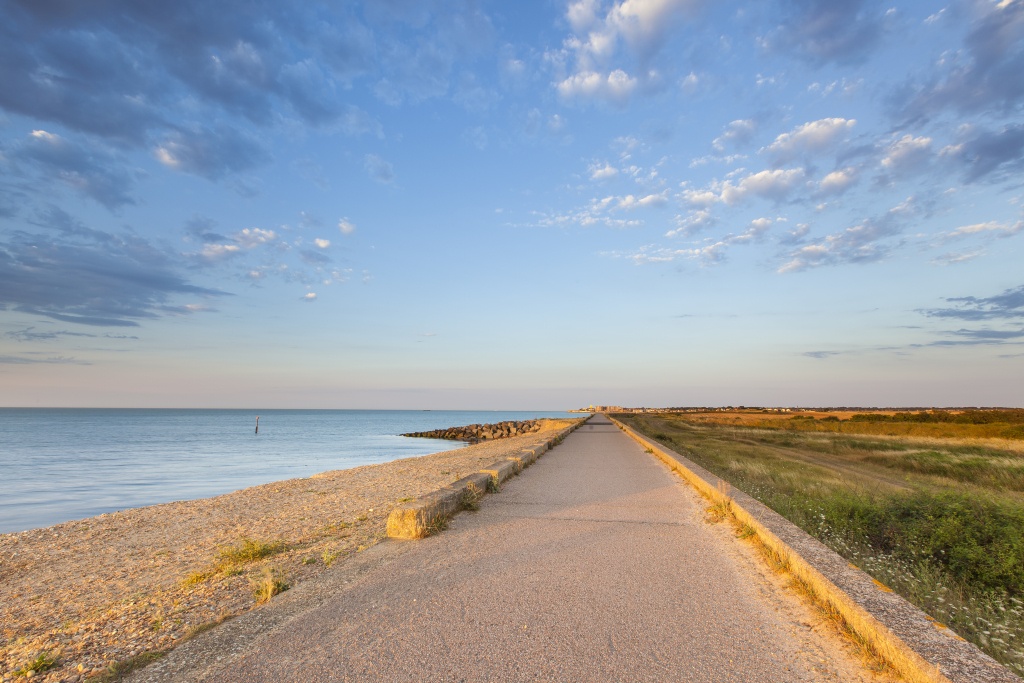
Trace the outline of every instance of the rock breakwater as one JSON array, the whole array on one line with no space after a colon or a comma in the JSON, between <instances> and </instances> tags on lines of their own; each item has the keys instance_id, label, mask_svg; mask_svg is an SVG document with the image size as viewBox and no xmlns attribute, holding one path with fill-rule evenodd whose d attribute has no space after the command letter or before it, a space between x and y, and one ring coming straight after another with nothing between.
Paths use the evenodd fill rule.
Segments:
<instances>
[{"instance_id":1,"label":"rock breakwater","mask_svg":"<svg viewBox=\"0 0 1024 683\"><path fill-rule=\"evenodd\" d=\"M453 427L422 432L407 433L401 435L407 437L430 438L463 441L471 443L477 443L482 441L506 438L537 432L542 428L539 420L527 420L525 421L507 421L490 424L473 424L465 426Z\"/></svg>"}]
</instances>

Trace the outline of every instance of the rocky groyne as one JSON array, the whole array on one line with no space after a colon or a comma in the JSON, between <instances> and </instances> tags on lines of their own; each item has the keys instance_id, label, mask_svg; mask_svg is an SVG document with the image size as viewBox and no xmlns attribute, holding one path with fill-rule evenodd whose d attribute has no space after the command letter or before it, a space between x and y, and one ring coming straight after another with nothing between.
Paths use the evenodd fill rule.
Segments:
<instances>
[{"instance_id":1,"label":"rocky groyne","mask_svg":"<svg viewBox=\"0 0 1024 683\"><path fill-rule=\"evenodd\" d=\"M507 421L490 424L478 424L427 431L402 434L407 437L430 438L461 441L476 443L483 441L512 437L537 432L542 428L539 420L527 420L525 421Z\"/></svg>"}]
</instances>

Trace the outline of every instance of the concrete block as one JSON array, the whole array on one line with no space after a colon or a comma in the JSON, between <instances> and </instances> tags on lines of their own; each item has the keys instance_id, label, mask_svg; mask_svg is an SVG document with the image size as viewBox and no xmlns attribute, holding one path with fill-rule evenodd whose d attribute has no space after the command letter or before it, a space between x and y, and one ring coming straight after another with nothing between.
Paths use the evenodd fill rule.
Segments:
<instances>
[{"instance_id":1,"label":"concrete block","mask_svg":"<svg viewBox=\"0 0 1024 683\"><path fill-rule=\"evenodd\" d=\"M490 474L479 472L467 476L451 484L411 502L399 506L392 510L387 520L387 534L389 538L408 539L418 539L429 535L452 516L464 508L469 497L477 499L486 493Z\"/></svg>"},{"instance_id":2,"label":"concrete block","mask_svg":"<svg viewBox=\"0 0 1024 683\"><path fill-rule=\"evenodd\" d=\"M494 463L490 467L479 470L489 475L496 480L499 485L503 483L508 479L517 474L517 464L509 460L504 460Z\"/></svg>"},{"instance_id":3,"label":"concrete block","mask_svg":"<svg viewBox=\"0 0 1024 683\"><path fill-rule=\"evenodd\" d=\"M526 461L525 457L521 454L513 456L509 456L505 459L510 462L514 465L516 473L517 474L521 473L530 463Z\"/></svg>"},{"instance_id":4,"label":"concrete block","mask_svg":"<svg viewBox=\"0 0 1024 683\"><path fill-rule=\"evenodd\" d=\"M407 539L416 539L425 537L441 525L451 516L462 508L463 492L458 490L445 487L408 503L399 506L392 510L387 520L387 535L392 538Z\"/></svg>"}]
</instances>

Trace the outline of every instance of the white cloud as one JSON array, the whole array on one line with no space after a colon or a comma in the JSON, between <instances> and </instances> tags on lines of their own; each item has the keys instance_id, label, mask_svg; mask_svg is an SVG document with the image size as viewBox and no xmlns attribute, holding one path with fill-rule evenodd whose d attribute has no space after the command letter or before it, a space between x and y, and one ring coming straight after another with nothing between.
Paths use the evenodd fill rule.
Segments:
<instances>
[{"instance_id":1,"label":"white cloud","mask_svg":"<svg viewBox=\"0 0 1024 683\"><path fill-rule=\"evenodd\" d=\"M313 292L310 292L305 294L302 298L304 301L311 302L317 300L317 294Z\"/></svg>"},{"instance_id":2,"label":"white cloud","mask_svg":"<svg viewBox=\"0 0 1024 683\"><path fill-rule=\"evenodd\" d=\"M941 236L946 239L955 239L972 236L984 236L1009 237L1024 231L1024 220L1012 224L994 221L963 226Z\"/></svg>"},{"instance_id":3,"label":"white cloud","mask_svg":"<svg viewBox=\"0 0 1024 683\"><path fill-rule=\"evenodd\" d=\"M977 250L968 252L952 252L940 255L931 260L932 265L944 266L955 265L965 263L985 254L985 250Z\"/></svg>"},{"instance_id":4,"label":"white cloud","mask_svg":"<svg viewBox=\"0 0 1024 683\"><path fill-rule=\"evenodd\" d=\"M702 246L689 248L673 248L646 246L628 256L637 265L669 262L682 259L702 261L706 264L713 264L723 262L730 247L758 240L773 224L772 219L764 218L759 218L752 221L747 229L741 234L729 234L714 241L709 241ZM666 236L673 236L680 233L680 229L668 232Z\"/></svg>"},{"instance_id":5,"label":"white cloud","mask_svg":"<svg viewBox=\"0 0 1024 683\"><path fill-rule=\"evenodd\" d=\"M318 248L323 249L329 248L331 243L328 239L317 238L313 241Z\"/></svg>"},{"instance_id":6,"label":"white cloud","mask_svg":"<svg viewBox=\"0 0 1024 683\"><path fill-rule=\"evenodd\" d=\"M700 84L700 79L694 72L690 72L680 83L680 87L685 93L690 94L695 92Z\"/></svg>"},{"instance_id":7,"label":"white cloud","mask_svg":"<svg viewBox=\"0 0 1024 683\"><path fill-rule=\"evenodd\" d=\"M273 230L266 230L259 228L247 228L235 233L232 238L243 248L250 249L275 241L278 236Z\"/></svg>"},{"instance_id":8,"label":"white cloud","mask_svg":"<svg viewBox=\"0 0 1024 683\"><path fill-rule=\"evenodd\" d=\"M599 164L594 164L589 167L591 181L592 180L599 181L608 179L618 175L619 170L606 162L603 165Z\"/></svg>"},{"instance_id":9,"label":"white cloud","mask_svg":"<svg viewBox=\"0 0 1024 683\"><path fill-rule=\"evenodd\" d=\"M571 2L567 10L566 16L573 30L577 33L582 33L587 31L593 27L598 21L598 13L600 9L600 4L599 0L579 0L576 2Z\"/></svg>"},{"instance_id":10,"label":"white cloud","mask_svg":"<svg viewBox=\"0 0 1024 683\"><path fill-rule=\"evenodd\" d=\"M707 208L694 211L685 217L679 216L675 219L678 227L665 233L665 237L686 236L691 235L714 223L714 219L710 211Z\"/></svg>"},{"instance_id":11,"label":"white cloud","mask_svg":"<svg viewBox=\"0 0 1024 683\"><path fill-rule=\"evenodd\" d=\"M890 145L886 155L880 163L888 171L902 171L911 170L923 166L927 161L931 154L932 139L928 137L917 137L907 134Z\"/></svg>"},{"instance_id":12,"label":"white cloud","mask_svg":"<svg viewBox=\"0 0 1024 683\"><path fill-rule=\"evenodd\" d=\"M356 226L346 218L341 218L343 219L339 219L338 226L340 232L344 235L350 235L354 233L356 229Z\"/></svg>"},{"instance_id":13,"label":"white cloud","mask_svg":"<svg viewBox=\"0 0 1024 683\"><path fill-rule=\"evenodd\" d=\"M736 184L728 181L721 187L720 200L729 205L734 205L742 201L749 195L755 195L762 198L780 201L790 194L805 178L805 171L801 168L787 169L766 170L746 176Z\"/></svg>"},{"instance_id":14,"label":"white cloud","mask_svg":"<svg viewBox=\"0 0 1024 683\"><path fill-rule=\"evenodd\" d=\"M225 258L241 252L241 248L236 244L204 244L201 254L202 258L209 260L216 260Z\"/></svg>"},{"instance_id":15,"label":"white cloud","mask_svg":"<svg viewBox=\"0 0 1024 683\"><path fill-rule=\"evenodd\" d=\"M843 193L853 185L857 180L856 169L850 167L828 173L819 183L818 189L819 194L828 195L837 195Z\"/></svg>"},{"instance_id":16,"label":"white cloud","mask_svg":"<svg viewBox=\"0 0 1024 683\"><path fill-rule=\"evenodd\" d=\"M578 0L567 5L566 17L573 32L564 42L564 50L545 56L561 70L571 58L574 62L568 75L557 82L557 89L564 98L602 99L613 102L624 102L637 88L641 79L648 85L657 85L661 80L657 69L649 68L636 77L614 63L625 59L638 64L647 64L664 43L667 32L686 11L703 4L703 0L625 0L614 2L602 18L602 4L596 0ZM683 82L683 88L696 86L696 74Z\"/></svg>"},{"instance_id":17,"label":"white cloud","mask_svg":"<svg viewBox=\"0 0 1024 683\"><path fill-rule=\"evenodd\" d=\"M624 102L637 87L637 80L619 68L605 75L594 71L582 71L567 78L558 84L558 91L562 96L570 99L576 97L604 99L613 102Z\"/></svg>"},{"instance_id":18,"label":"white cloud","mask_svg":"<svg viewBox=\"0 0 1024 683\"><path fill-rule=\"evenodd\" d=\"M720 197L713 190L703 189L696 190L692 189L687 189L682 194L683 200L690 205L696 207L708 207L720 201Z\"/></svg>"},{"instance_id":19,"label":"white cloud","mask_svg":"<svg viewBox=\"0 0 1024 683\"><path fill-rule=\"evenodd\" d=\"M802 124L790 132L781 134L769 145L761 150L780 160L791 159L805 153L811 153L823 151L829 147L840 137L856 125L856 119L832 118L827 118Z\"/></svg>"},{"instance_id":20,"label":"white cloud","mask_svg":"<svg viewBox=\"0 0 1024 683\"><path fill-rule=\"evenodd\" d=\"M667 191L659 194L651 194L641 197L637 197L631 194L621 197L615 198L616 202L614 208L617 210L628 210L661 206L665 205L668 202Z\"/></svg>"},{"instance_id":21,"label":"white cloud","mask_svg":"<svg viewBox=\"0 0 1024 683\"><path fill-rule=\"evenodd\" d=\"M647 52L657 47L663 39L664 33L676 17L687 10L695 8L699 3L692 0L624 0L612 7L605 20L606 30L622 36L633 48L642 52Z\"/></svg>"}]
</instances>

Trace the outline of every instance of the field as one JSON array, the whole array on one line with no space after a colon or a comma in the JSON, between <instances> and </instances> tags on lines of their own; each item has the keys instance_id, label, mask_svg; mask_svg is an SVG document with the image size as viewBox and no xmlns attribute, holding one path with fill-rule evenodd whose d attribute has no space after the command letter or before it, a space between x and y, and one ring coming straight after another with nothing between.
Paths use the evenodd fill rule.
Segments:
<instances>
[{"instance_id":1,"label":"field","mask_svg":"<svg viewBox=\"0 0 1024 683\"><path fill-rule=\"evenodd\" d=\"M765 503L982 649L1019 675L1024 674L1024 440L1013 438L1018 411L991 423L929 421L930 412L917 422L908 413L889 413L879 417L834 413L793 416L738 411L733 413L621 414L616 417L699 464Z\"/></svg>"}]
</instances>

